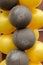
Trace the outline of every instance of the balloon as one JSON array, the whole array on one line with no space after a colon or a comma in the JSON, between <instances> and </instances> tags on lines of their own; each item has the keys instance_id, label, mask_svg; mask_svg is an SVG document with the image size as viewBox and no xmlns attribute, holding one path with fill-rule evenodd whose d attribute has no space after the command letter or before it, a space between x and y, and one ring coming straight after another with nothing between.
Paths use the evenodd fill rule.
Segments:
<instances>
[{"instance_id":1,"label":"balloon","mask_svg":"<svg viewBox=\"0 0 43 65\"><path fill-rule=\"evenodd\" d=\"M43 64L39 63L30 62L29 65L41 65ZM1 65L6 65L6 60L3 60L0 64Z\"/></svg>"},{"instance_id":2,"label":"balloon","mask_svg":"<svg viewBox=\"0 0 43 65\"><path fill-rule=\"evenodd\" d=\"M6 60L6 65L28 65L29 64L29 60L27 56L23 51L17 50L13 50L7 55ZM26 60L26 61L25 62L25 60Z\"/></svg>"},{"instance_id":3,"label":"balloon","mask_svg":"<svg viewBox=\"0 0 43 65\"><path fill-rule=\"evenodd\" d=\"M16 46L21 50L23 50L30 49L34 44L36 40L34 32L29 29L24 29L16 31L15 30L13 37L13 41Z\"/></svg>"},{"instance_id":4,"label":"balloon","mask_svg":"<svg viewBox=\"0 0 43 65\"><path fill-rule=\"evenodd\" d=\"M43 64L39 63L30 62L30 64L28 65L41 65Z\"/></svg>"},{"instance_id":5,"label":"balloon","mask_svg":"<svg viewBox=\"0 0 43 65\"><path fill-rule=\"evenodd\" d=\"M11 50L16 49L17 49L12 40L12 35L4 35L0 36L0 51L5 54L8 54Z\"/></svg>"},{"instance_id":6,"label":"balloon","mask_svg":"<svg viewBox=\"0 0 43 65\"><path fill-rule=\"evenodd\" d=\"M36 29L33 31L34 33L37 41L39 38L39 33L38 29Z\"/></svg>"},{"instance_id":7,"label":"balloon","mask_svg":"<svg viewBox=\"0 0 43 65\"><path fill-rule=\"evenodd\" d=\"M6 65L6 60L3 60L0 64L1 65Z\"/></svg>"},{"instance_id":8,"label":"balloon","mask_svg":"<svg viewBox=\"0 0 43 65\"><path fill-rule=\"evenodd\" d=\"M22 29L26 27L31 21L32 17L32 14L30 10L24 6L18 5L17 6L12 8L9 14L9 18L12 25L16 27L18 29ZM23 12L23 13L22 14L22 12Z\"/></svg>"},{"instance_id":9,"label":"balloon","mask_svg":"<svg viewBox=\"0 0 43 65\"><path fill-rule=\"evenodd\" d=\"M0 8L6 10L10 10L15 6L18 4L18 0L0 0Z\"/></svg>"},{"instance_id":10,"label":"balloon","mask_svg":"<svg viewBox=\"0 0 43 65\"><path fill-rule=\"evenodd\" d=\"M30 25L27 26L27 28L29 28L33 30L33 29L37 29L43 27L43 11L40 10L40 9L36 9L32 12L33 16L32 14L32 20L30 24Z\"/></svg>"},{"instance_id":11,"label":"balloon","mask_svg":"<svg viewBox=\"0 0 43 65\"><path fill-rule=\"evenodd\" d=\"M14 28L10 23L9 18L8 20L9 11L5 11L1 9L0 10L0 32L4 34L9 34L15 30L15 26Z\"/></svg>"},{"instance_id":12,"label":"balloon","mask_svg":"<svg viewBox=\"0 0 43 65\"><path fill-rule=\"evenodd\" d=\"M31 9L32 9L40 5L42 1L43 0L19 0L20 4L25 6Z\"/></svg>"},{"instance_id":13,"label":"balloon","mask_svg":"<svg viewBox=\"0 0 43 65\"><path fill-rule=\"evenodd\" d=\"M30 49L29 49L25 51L27 55L28 57L29 55L30 61L37 62L43 62L43 43L39 41L36 41L35 45Z\"/></svg>"}]
</instances>

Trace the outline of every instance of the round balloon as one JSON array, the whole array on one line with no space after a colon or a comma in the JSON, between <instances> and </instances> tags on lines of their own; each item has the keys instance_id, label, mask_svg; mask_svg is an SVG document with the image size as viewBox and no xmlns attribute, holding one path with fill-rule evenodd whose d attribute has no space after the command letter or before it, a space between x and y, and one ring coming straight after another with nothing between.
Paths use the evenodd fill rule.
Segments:
<instances>
[{"instance_id":1,"label":"round balloon","mask_svg":"<svg viewBox=\"0 0 43 65\"><path fill-rule=\"evenodd\" d=\"M13 39L14 44L21 50L24 51L22 50L30 49L34 44L36 40L34 32L29 29L25 28L26 29L18 30L17 30L14 32Z\"/></svg>"},{"instance_id":2,"label":"round balloon","mask_svg":"<svg viewBox=\"0 0 43 65\"><path fill-rule=\"evenodd\" d=\"M41 65L43 64L39 63L30 62L30 64L28 65Z\"/></svg>"},{"instance_id":3,"label":"round balloon","mask_svg":"<svg viewBox=\"0 0 43 65\"><path fill-rule=\"evenodd\" d=\"M33 29L37 29L43 27L43 11L39 9L35 9L32 13L32 19L30 25L27 26L28 28Z\"/></svg>"},{"instance_id":4,"label":"round balloon","mask_svg":"<svg viewBox=\"0 0 43 65\"><path fill-rule=\"evenodd\" d=\"M1 65L6 65L6 60L3 60L0 64Z\"/></svg>"},{"instance_id":5,"label":"round balloon","mask_svg":"<svg viewBox=\"0 0 43 65\"><path fill-rule=\"evenodd\" d=\"M13 7L17 5L18 4L18 0L0 0L0 8L6 10L11 10L12 8Z\"/></svg>"},{"instance_id":6,"label":"round balloon","mask_svg":"<svg viewBox=\"0 0 43 65\"><path fill-rule=\"evenodd\" d=\"M26 53L29 57L31 61L36 62L43 62L43 43L39 41L36 41L35 45L30 49L25 51Z\"/></svg>"},{"instance_id":7,"label":"round balloon","mask_svg":"<svg viewBox=\"0 0 43 65\"><path fill-rule=\"evenodd\" d=\"M12 25L16 27L17 29L21 29L25 28L29 23L30 25L30 22L32 18L32 14L30 10L24 6L18 5L17 6L12 8L9 15L9 19ZM22 14L22 12L23 12L23 13Z\"/></svg>"},{"instance_id":8,"label":"round balloon","mask_svg":"<svg viewBox=\"0 0 43 65\"><path fill-rule=\"evenodd\" d=\"M39 38L39 33L38 29L36 29L35 28L34 33L37 41Z\"/></svg>"},{"instance_id":9,"label":"round balloon","mask_svg":"<svg viewBox=\"0 0 43 65\"><path fill-rule=\"evenodd\" d=\"M12 35L4 35L0 36L0 51L5 54L8 54L11 50L16 49L17 49L12 40Z\"/></svg>"},{"instance_id":10,"label":"round balloon","mask_svg":"<svg viewBox=\"0 0 43 65\"><path fill-rule=\"evenodd\" d=\"M15 30L15 26L14 28L10 23L9 18L8 20L9 11L7 11L0 9L0 32L4 34L9 34Z\"/></svg>"},{"instance_id":11,"label":"round balloon","mask_svg":"<svg viewBox=\"0 0 43 65\"><path fill-rule=\"evenodd\" d=\"M42 1L43 0L19 0L20 4L25 6L31 9L32 9L40 5Z\"/></svg>"},{"instance_id":12,"label":"round balloon","mask_svg":"<svg viewBox=\"0 0 43 65\"><path fill-rule=\"evenodd\" d=\"M26 54L23 52L19 50L13 50L7 55L6 60L6 65L28 65L29 64L29 60ZM25 60L26 60L26 61L25 62Z\"/></svg>"}]
</instances>

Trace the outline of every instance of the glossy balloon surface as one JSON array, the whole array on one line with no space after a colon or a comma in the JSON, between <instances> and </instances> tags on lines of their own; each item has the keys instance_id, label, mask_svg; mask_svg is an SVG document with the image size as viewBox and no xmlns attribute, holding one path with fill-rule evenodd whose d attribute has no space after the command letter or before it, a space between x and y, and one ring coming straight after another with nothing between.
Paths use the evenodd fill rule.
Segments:
<instances>
[{"instance_id":1,"label":"glossy balloon surface","mask_svg":"<svg viewBox=\"0 0 43 65\"><path fill-rule=\"evenodd\" d=\"M0 62L0 65L6 65L6 60L4 60Z\"/></svg>"},{"instance_id":2,"label":"glossy balloon surface","mask_svg":"<svg viewBox=\"0 0 43 65\"><path fill-rule=\"evenodd\" d=\"M36 29L33 31L34 33L37 41L39 38L39 33L38 29Z\"/></svg>"},{"instance_id":3,"label":"glossy balloon surface","mask_svg":"<svg viewBox=\"0 0 43 65\"><path fill-rule=\"evenodd\" d=\"M19 0L20 4L25 6L31 9L32 9L40 5L42 1L43 0Z\"/></svg>"},{"instance_id":4,"label":"glossy balloon surface","mask_svg":"<svg viewBox=\"0 0 43 65\"><path fill-rule=\"evenodd\" d=\"M3 35L1 36L0 37L0 51L5 54L8 54L11 50L16 49L16 47L13 42L12 37L12 35Z\"/></svg>"},{"instance_id":5,"label":"glossy balloon surface","mask_svg":"<svg viewBox=\"0 0 43 65\"><path fill-rule=\"evenodd\" d=\"M43 62L43 43L39 41L36 41L35 45L29 50L26 50L26 53L29 57L31 61L38 62Z\"/></svg>"},{"instance_id":6,"label":"glossy balloon surface","mask_svg":"<svg viewBox=\"0 0 43 65\"><path fill-rule=\"evenodd\" d=\"M8 16L9 16L9 11L5 11L1 9L0 10L0 32L4 34L9 34L15 30L15 26L14 28L10 23Z\"/></svg>"},{"instance_id":7,"label":"glossy balloon surface","mask_svg":"<svg viewBox=\"0 0 43 65\"><path fill-rule=\"evenodd\" d=\"M30 61L30 64L28 65L42 65L42 64L38 62L36 63Z\"/></svg>"},{"instance_id":8,"label":"glossy balloon surface","mask_svg":"<svg viewBox=\"0 0 43 65\"><path fill-rule=\"evenodd\" d=\"M43 11L39 9L35 9L32 13L32 19L30 25L26 26L29 28L33 30L33 29L37 29L43 27Z\"/></svg>"}]
</instances>

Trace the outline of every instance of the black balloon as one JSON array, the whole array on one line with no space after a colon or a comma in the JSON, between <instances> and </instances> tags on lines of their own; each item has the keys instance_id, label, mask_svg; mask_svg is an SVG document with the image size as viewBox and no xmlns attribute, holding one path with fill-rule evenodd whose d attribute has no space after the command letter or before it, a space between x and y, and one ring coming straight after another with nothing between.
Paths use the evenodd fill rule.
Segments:
<instances>
[{"instance_id":1,"label":"black balloon","mask_svg":"<svg viewBox=\"0 0 43 65\"><path fill-rule=\"evenodd\" d=\"M18 50L14 50L12 51L7 55L6 60L6 65L28 65L29 61L29 60L27 56L24 52Z\"/></svg>"},{"instance_id":2,"label":"black balloon","mask_svg":"<svg viewBox=\"0 0 43 65\"><path fill-rule=\"evenodd\" d=\"M7 10L9 10L13 7L18 3L18 0L0 0L0 8Z\"/></svg>"},{"instance_id":3,"label":"black balloon","mask_svg":"<svg viewBox=\"0 0 43 65\"><path fill-rule=\"evenodd\" d=\"M24 6L18 5L14 7L13 7L10 12L9 17L10 21L12 25L19 29L25 28L31 21L32 17L32 14L30 10Z\"/></svg>"},{"instance_id":4,"label":"black balloon","mask_svg":"<svg viewBox=\"0 0 43 65\"><path fill-rule=\"evenodd\" d=\"M36 39L34 34L33 31L32 31L29 29L20 29L22 30L18 30L14 32L13 39L14 44L21 50L23 50L30 49L34 44Z\"/></svg>"}]
</instances>

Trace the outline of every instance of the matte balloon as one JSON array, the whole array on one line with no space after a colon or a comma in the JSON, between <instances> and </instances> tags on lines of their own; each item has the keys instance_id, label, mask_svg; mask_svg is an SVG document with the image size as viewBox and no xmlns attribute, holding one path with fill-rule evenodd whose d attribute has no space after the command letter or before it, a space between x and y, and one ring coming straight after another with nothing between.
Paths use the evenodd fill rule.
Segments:
<instances>
[{"instance_id":1,"label":"matte balloon","mask_svg":"<svg viewBox=\"0 0 43 65\"><path fill-rule=\"evenodd\" d=\"M4 34L9 34L15 30L15 26L14 28L10 23L9 18L8 20L9 11L7 11L0 9L0 32Z\"/></svg>"},{"instance_id":2,"label":"matte balloon","mask_svg":"<svg viewBox=\"0 0 43 65\"><path fill-rule=\"evenodd\" d=\"M13 7L17 5L18 1L19 0L0 0L0 8L4 9L5 10L9 10Z\"/></svg>"},{"instance_id":3,"label":"matte balloon","mask_svg":"<svg viewBox=\"0 0 43 65\"><path fill-rule=\"evenodd\" d=\"M5 54L8 54L11 50L16 49L17 49L12 40L12 35L4 35L0 36L0 51Z\"/></svg>"},{"instance_id":4,"label":"matte balloon","mask_svg":"<svg viewBox=\"0 0 43 65\"><path fill-rule=\"evenodd\" d=\"M6 60L6 65L28 65L29 61L29 60L26 54L23 52L19 50L13 50L7 55ZM26 61L25 62L25 60L26 60Z\"/></svg>"},{"instance_id":5,"label":"matte balloon","mask_svg":"<svg viewBox=\"0 0 43 65\"><path fill-rule=\"evenodd\" d=\"M14 32L13 39L14 44L21 50L23 50L30 49L34 44L36 40L34 33L34 32L29 29L21 29L23 30L18 30Z\"/></svg>"},{"instance_id":6,"label":"matte balloon","mask_svg":"<svg viewBox=\"0 0 43 65\"><path fill-rule=\"evenodd\" d=\"M31 61L36 62L43 62L43 43L39 41L36 41L35 45L29 50L24 51L26 52L26 53L29 57Z\"/></svg>"},{"instance_id":7,"label":"matte balloon","mask_svg":"<svg viewBox=\"0 0 43 65\"><path fill-rule=\"evenodd\" d=\"M33 31L34 33L37 41L39 38L39 33L38 29L36 29Z\"/></svg>"},{"instance_id":8,"label":"matte balloon","mask_svg":"<svg viewBox=\"0 0 43 65\"><path fill-rule=\"evenodd\" d=\"M42 1L43 0L19 0L20 4L25 6L31 9L32 9L40 5Z\"/></svg>"},{"instance_id":9,"label":"matte balloon","mask_svg":"<svg viewBox=\"0 0 43 65\"><path fill-rule=\"evenodd\" d=\"M24 28L29 24L32 18L32 14L30 10L24 6L18 5L17 6L12 8L9 15L9 19L12 25L19 29Z\"/></svg>"},{"instance_id":10,"label":"matte balloon","mask_svg":"<svg viewBox=\"0 0 43 65\"><path fill-rule=\"evenodd\" d=\"M43 64L36 62L38 63L31 62L31 60L29 65L41 65Z\"/></svg>"},{"instance_id":11,"label":"matte balloon","mask_svg":"<svg viewBox=\"0 0 43 65\"><path fill-rule=\"evenodd\" d=\"M2 60L4 61L0 62L0 65L6 65L6 60Z\"/></svg>"},{"instance_id":12,"label":"matte balloon","mask_svg":"<svg viewBox=\"0 0 43 65\"><path fill-rule=\"evenodd\" d=\"M35 9L32 13L32 19L30 25L27 26L28 28L33 29L37 29L43 27L43 11L39 9Z\"/></svg>"}]
</instances>

